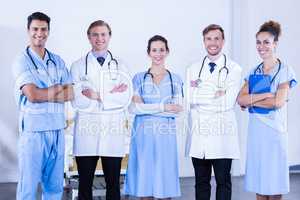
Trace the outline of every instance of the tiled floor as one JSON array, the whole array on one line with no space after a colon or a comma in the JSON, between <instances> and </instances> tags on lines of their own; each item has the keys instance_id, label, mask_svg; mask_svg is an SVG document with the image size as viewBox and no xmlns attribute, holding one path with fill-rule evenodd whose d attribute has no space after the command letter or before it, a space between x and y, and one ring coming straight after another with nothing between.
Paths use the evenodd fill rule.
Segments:
<instances>
[{"instance_id":1,"label":"tiled floor","mask_svg":"<svg viewBox=\"0 0 300 200\"><path fill-rule=\"evenodd\" d=\"M243 188L243 177L235 177L232 179L233 189L232 196L232 200L255 200L255 194L245 192ZM181 178L181 186L182 196L176 200L194 200L194 178ZM289 194L284 196L283 200L300 200L300 174L292 174L290 182L291 185L290 190L291 190ZM0 200L15 200L16 183L0 183ZM71 200L71 192L65 191L64 195L63 200ZM215 199L215 182L216 181L212 180L212 195L211 199ZM95 186L98 187L102 182L102 178L97 178L95 181ZM95 197L95 200L106 199L103 197ZM137 198L127 198L123 197L123 199L134 200ZM76 187L76 182L73 186Z\"/></svg>"}]
</instances>

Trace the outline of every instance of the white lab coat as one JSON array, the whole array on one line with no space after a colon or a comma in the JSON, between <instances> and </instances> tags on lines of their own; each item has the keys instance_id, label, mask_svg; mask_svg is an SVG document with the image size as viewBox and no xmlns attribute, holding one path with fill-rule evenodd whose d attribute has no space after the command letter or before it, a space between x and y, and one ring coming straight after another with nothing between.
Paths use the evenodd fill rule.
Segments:
<instances>
[{"instance_id":1,"label":"white lab coat","mask_svg":"<svg viewBox=\"0 0 300 200\"><path fill-rule=\"evenodd\" d=\"M110 55L108 54L102 68L92 53L89 51L87 61L88 65L87 70L87 75L85 75L86 65L86 55L71 65L71 70L74 86L74 98L72 105L75 110L75 122L74 131L73 154L76 156L100 156L123 157L129 150L129 137L127 113L127 108L131 100L132 90L131 78L125 65L118 59L118 70L114 69L109 70L108 63L111 59ZM90 100L82 94L82 88L89 87L100 93L102 102L95 100ZM114 86L121 83L124 83L128 85L128 89L122 93L110 93L110 92Z\"/></svg>"},{"instance_id":2,"label":"white lab coat","mask_svg":"<svg viewBox=\"0 0 300 200\"><path fill-rule=\"evenodd\" d=\"M187 71L187 82L186 86L188 118L188 133L186 147L186 154L189 156L202 159L214 159L225 158L238 159L240 155L236 118L234 108L236 100L241 84L241 67L232 61L227 59L227 67L229 71L226 79L226 71L224 68L221 72L219 81L218 82L219 71L224 65L224 57L222 56L215 61L217 65L212 74L210 73L208 63L211 62L207 58L201 74L201 79L202 81L198 87L191 87L190 84L191 80L196 80L198 77L202 62L198 62L190 66ZM217 88L220 86L227 92L224 96L215 98L215 92L221 88Z\"/></svg>"}]
</instances>

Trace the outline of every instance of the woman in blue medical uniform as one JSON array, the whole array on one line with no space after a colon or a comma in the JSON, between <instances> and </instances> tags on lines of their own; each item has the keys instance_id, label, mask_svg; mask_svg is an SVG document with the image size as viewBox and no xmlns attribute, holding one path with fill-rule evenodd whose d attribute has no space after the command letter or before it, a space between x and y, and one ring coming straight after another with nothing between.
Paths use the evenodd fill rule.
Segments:
<instances>
[{"instance_id":1,"label":"woman in blue medical uniform","mask_svg":"<svg viewBox=\"0 0 300 200\"><path fill-rule=\"evenodd\" d=\"M282 194L289 193L289 172L287 147L287 105L289 89L297 83L295 77L293 69L276 57L275 52L281 32L280 24L270 20L262 25L256 35L256 47L262 62L251 70L249 75L245 78L245 83L239 94L238 101L241 107L247 107L249 112L249 118L246 167L245 184L246 191L255 192L257 200L278 200L282 199Z\"/></svg>"},{"instance_id":2,"label":"woman in blue medical uniform","mask_svg":"<svg viewBox=\"0 0 300 200\"><path fill-rule=\"evenodd\" d=\"M181 78L177 75L165 68L165 60L169 53L167 40L163 36L155 35L148 42L147 52L152 62L151 66L147 71L136 74L133 79L134 95L130 107L130 111L135 114L134 124L133 124L130 150L127 173L125 180L125 194L138 197L144 200L156 198L163 199L168 199L180 196L180 190L178 164L175 118L182 109L181 101L183 95L182 90L183 84Z\"/></svg>"}]
</instances>

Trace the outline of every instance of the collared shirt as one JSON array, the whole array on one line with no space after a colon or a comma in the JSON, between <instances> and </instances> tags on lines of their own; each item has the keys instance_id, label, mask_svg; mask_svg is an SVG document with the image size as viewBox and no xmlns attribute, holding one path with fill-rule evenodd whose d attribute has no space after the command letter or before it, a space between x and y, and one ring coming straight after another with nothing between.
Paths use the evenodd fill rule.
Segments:
<instances>
[{"instance_id":1,"label":"collared shirt","mask_svg":"<svg viewBox=\"0 0 300 200\"><path fill-rule=\"evenodd\" d=\"M108 51L102 52L101 53L94 51L92 51L92 55L93 54L95 58L102 57L103 57L105 60L108 54Z\"/></svg>"},{"instance_id":2,"label":"collared shirt","mask_svg":"<svg viewBox=\"0 0 300 200\"><path fill-rule=\"evenodd\" d=\"M50 52L50 58L47 52L43 60L42 58L29 48L29 53L37 67L34 66L34 65L26 51L26 50L16 58L13 64L13 73L15 81L15 96L20 112L20 131L42 131L62 129L64 126L65 121L64 116L64 103L48 102L34 103L29 101L27 97L22 92L22 87L27 84L33 83L39 88L47 88L56 84L71 84L71 77L67 69L63 60L59 56Z\"/></svg>"}]
</instances>

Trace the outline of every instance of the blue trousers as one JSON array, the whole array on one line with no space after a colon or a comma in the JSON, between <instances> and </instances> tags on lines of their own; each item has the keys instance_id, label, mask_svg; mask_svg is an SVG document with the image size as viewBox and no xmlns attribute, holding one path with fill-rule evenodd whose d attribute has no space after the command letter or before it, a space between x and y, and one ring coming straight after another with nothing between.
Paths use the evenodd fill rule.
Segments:
<instances>
[{"instance_id":1,"label":"blue trousers","mask_svg":"<svg viewBox=\"0 0 300 200\"><path fill-rule=\"evenodd\" d=\"M38 186L41 182L42 192L42 200L61 200L63 192L64 168L64 137L63 130L55 130L53 131L29 132L25 131L21 132L19 143L19 152L18 156L19 164L19 178L17 190L17 200L35 200Z\"/></svg>"}]
</instances>

